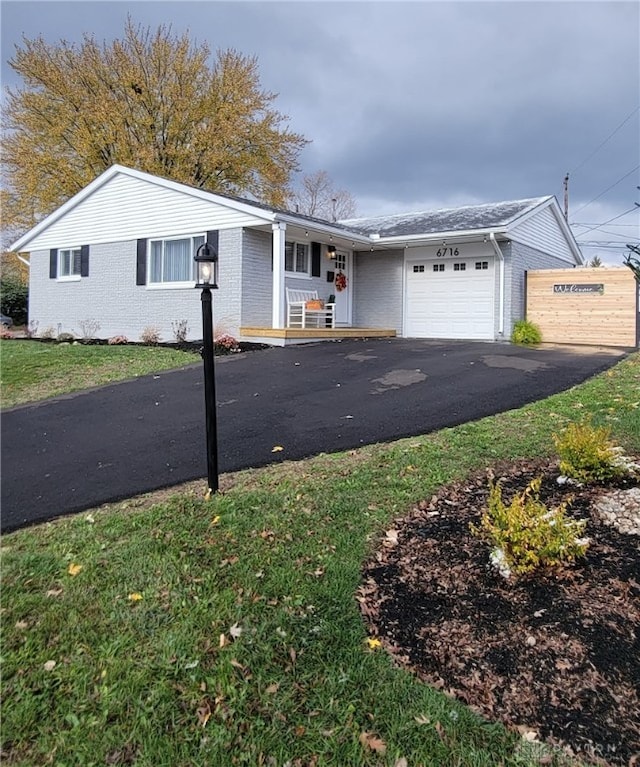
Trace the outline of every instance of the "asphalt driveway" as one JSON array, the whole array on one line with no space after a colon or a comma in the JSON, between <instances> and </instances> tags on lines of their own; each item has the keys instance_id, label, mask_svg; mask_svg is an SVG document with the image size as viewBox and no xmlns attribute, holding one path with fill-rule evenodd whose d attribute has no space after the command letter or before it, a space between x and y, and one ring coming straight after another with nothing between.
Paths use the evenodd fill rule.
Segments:
<instances>
[{"instance_id":1,"label":"asphalt driveway","mask_svg":"<svg viewBox=\"0 0 640 767\"><path fill-rule=\"evenodd\" d=\"M536 349L477 342L439 342L403 339L349 340L266 350L216 359L220 472L231 471L430 432L510 409L566 389L615 364L623 352L566 348ZM206 476L203 369L199 364L7 411L2 414L2 457L1 520L4 531ZM280 452L271 452L275 445L285 448Z\"/></svg>"}]
</instances>

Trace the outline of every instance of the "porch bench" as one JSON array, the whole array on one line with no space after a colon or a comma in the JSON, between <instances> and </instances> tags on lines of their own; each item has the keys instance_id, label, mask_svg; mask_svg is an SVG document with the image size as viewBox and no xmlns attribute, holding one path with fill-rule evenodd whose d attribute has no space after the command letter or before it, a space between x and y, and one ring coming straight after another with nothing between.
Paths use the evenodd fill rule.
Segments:
<instances>
[{"instance_id":1,"label":"porch bench","mask_svg":"<svg viewBox=\"0 0 640 767\"><path fill-rule=\"evenodd\" d=\"M287 327L314 328L335 328L335 302L323 302L323 308L307 308L308 301L319 301L318 290L302 290L290 288L286 288L287 302Z\"/></svg>"}]
</instances>

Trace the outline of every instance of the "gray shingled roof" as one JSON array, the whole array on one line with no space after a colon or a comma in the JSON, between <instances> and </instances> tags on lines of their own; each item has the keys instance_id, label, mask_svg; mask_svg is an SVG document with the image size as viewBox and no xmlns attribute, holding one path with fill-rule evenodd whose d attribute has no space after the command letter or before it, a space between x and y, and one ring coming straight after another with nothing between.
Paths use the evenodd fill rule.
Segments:
<instances>
[{"instance_id":1,"label":"gray shingled roof","mask_svg":"<svg viewBox=\"0 0 640 767\"><path fill-rule=\"evenodd\" d=\"M504 227L529 210L550 199L550 196L542 197L429 211L376 217L341 220L341 224L357 232L367 235L378 233L382 237L389 237L488 229Z\"/></svg>"}]
</instances>

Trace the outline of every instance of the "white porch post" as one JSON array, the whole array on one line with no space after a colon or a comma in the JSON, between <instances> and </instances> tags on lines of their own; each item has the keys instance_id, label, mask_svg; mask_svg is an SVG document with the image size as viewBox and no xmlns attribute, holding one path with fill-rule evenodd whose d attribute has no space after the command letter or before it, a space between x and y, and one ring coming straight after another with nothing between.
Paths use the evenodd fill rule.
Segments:
<instances>
[{"instance_id":1,"label":"white porch post","mask_svg":"<svg viewBox=\"0 0 640 767\"><path fill-rule=\"evenodd\" d=\"M286 224L282 223L273 223L272 228L273 270L272 303L272 327L275 329L285 327L285 247Z\"/></svg>"}]
</instances>

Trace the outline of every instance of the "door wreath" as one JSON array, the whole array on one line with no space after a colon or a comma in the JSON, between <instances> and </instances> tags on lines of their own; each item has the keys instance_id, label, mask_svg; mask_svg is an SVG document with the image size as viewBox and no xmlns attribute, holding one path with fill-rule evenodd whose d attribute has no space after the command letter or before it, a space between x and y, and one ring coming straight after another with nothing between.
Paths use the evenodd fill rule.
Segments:
<instances>
[{"instance_id":1,"label":"door wreath","mask_svg":"<svg viewBox=\"0 0 640 767\"><path fill-rule=\"evenodd\" d=\"M347 288L347 278L345 274L341 271L335 276L335 285L336 291L340 292Z\"/></svg>"}]
</instances>

